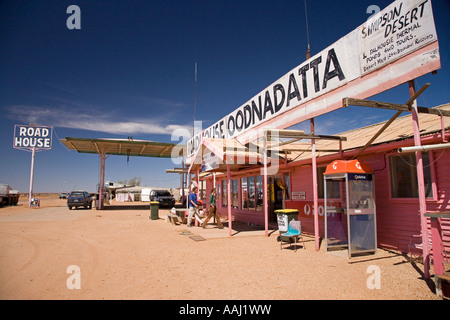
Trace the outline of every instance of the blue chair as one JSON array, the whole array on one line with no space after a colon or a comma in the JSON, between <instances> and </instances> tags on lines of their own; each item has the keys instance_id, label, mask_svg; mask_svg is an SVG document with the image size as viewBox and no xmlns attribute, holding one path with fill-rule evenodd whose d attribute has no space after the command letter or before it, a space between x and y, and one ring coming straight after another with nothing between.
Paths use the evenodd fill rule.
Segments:
<instances>
[{"instance_id":1,"label":"blue chair","mask_svg":"<svg viewBox=\"0 0 450 320\"><path fill-rule=\"evenodd\" d=\"M283 242L288 242L290 246L291 244L293 239L294 239L295 247L295 252L297 249L297 239L300 237L303 243L303 248L306 249L301 230L301 222L299 221L291 220L288 227L288 231L287 232L280 235L280 249L284 248L283 247Z\"/></svg>"}]
</instances>

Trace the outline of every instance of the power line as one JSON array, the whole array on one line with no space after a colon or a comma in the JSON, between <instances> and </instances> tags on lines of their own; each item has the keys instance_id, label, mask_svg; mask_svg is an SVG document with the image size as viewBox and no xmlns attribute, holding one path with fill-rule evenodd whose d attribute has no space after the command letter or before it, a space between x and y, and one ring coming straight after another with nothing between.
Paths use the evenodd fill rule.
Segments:
<instances>
[{"instance_id":1,"label":"power line","mask_svg":"<svg viewBox=\"0 0 450 320\"><path fill-rule=\"evenodd\" d=\"M306 0L304 0L305 11L306 29L307 37L307 41L308 49L306 54L307 58L308 60L310 56L310 47L309 30L308 20L307 11L307 7Z\"/></svg>"},{"instance_id":2,"label":"power line","mask_svg":"<svg viewBox=\"0 0 450 320\"><path fill-rule=\"evenodd\" d=\"M192 136L194 136L195 132L195 117L196 113L197 95L197 61L195 64L195 85L194 102L194 112L193 121L194 119L193 126L193 132Z\"/></svg>"}]
</instances>

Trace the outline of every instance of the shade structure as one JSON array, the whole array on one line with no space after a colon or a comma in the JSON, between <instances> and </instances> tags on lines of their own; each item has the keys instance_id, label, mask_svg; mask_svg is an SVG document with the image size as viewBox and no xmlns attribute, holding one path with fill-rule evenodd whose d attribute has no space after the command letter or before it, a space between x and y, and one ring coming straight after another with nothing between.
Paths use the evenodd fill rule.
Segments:
<instances>
[{"instance_id":1,"label":"shade structure","mask_svg":"<svg viewBox=\"0 0 450 320\"><path fill-rule=\"evenodd\" d=\"M103 153L113 155L134 156L172 158L172 156L177 157L181 155L183 147L176 144L143 140L123 139L102 139L80 138L66 137L66 139L61 139L61 142L69 149L74 150L80 153L95 153L99 154ZM176 146L180 150L175 150L174 155L171 154Z\"/></svg>"},{"instance_id":2,"label":"shade structure","mask_svg":"<svg viewBox=\"0 0 450 320\"><path fill-rule=\"evenodd\" d=\"M142 140L126 139L102 139L80 138L66 137L66 139L61 139L61 141L68 149L76 151L80 153L85 153L98 154L101 160L100 169L99 193L98 210L103 208L104 191L105 161L107 157L111 155L132 156L167 158L182 156L184 146L177 144Z\"/></svg>"}]
</instances>

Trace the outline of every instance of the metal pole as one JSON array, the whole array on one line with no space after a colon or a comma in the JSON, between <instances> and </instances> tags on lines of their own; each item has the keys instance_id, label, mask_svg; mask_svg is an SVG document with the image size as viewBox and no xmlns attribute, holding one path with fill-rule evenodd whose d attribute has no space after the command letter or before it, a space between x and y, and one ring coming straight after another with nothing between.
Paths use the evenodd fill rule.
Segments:
<instances>
[{"instance_id":1,"label":"metal pole","mask_svg":"<svg viewBox=\"0 0 450 320\"><path fill-rule=\"evenodd\" d=\"M231 183L230 179L231 179L230 169L230 165L228 163L227 165L227 198L228 218L229 236L231 236L232 232L232 225L231 206Z\"/></svg>"},{"instance_id":2,"label":"metal pole","mask_svg":"<svg viewBox=\"0 0 450 320\"><path fill-rule=\"evenodd\" d=\"M182 204L184 200L185 201L187 202L187 201L185 197L185 168L184 157L183 155L182 168L182 172L181 176L182 180L181 186Z\"/></svg>"},{"instance_id":3,"label":"metal pole","mask_svg":"<svg viewBox=\"0 0 450 320\"><path fill-rule=\"evenodd\" d=\"M99 193L99 201L97 209L101 210L102 208L103 210L103 193L104 187L105 169L105 165L106 155L103 151L99 154L100 156L101 163L100 166Z\"/></svg>"},{"instance_id":4,"label":"metal pole","mask_svg":"<svg viewBox=\"0 0 450 320\"><path fill-rule=\"evenodd\" d=\"M263 203L264 209L265 229L265 236L268 237L268 194L267 190L268 186L268 179L267 174L268 176L267 165L268 161L267 156L267 131L264 137L264 151L263 149L264 157L264 162L263 183ZM256 198L256 193L255 196Z\"/></svg>"},{"instance_id":5,"label":"metal pole","mask_svg":"<svg viewBox=\"0 0 450 320\"><path fill-rule=\"evenodd\" d=\"M314 212L314 225L315 245L315 249L317 252L320 248L319 233L318 208L318 202L317 179L317 174L316 155L315 151L316 147L315 143L315 139L311 139L312 149L312 166L313 186L313 190ZM313 135L315 134L314 119L313 117L312 119L310 119L311 128L311 132Z\"/></svg>"},{"instance_id":6,"label":"metal pole","mask_svg":"<svg viewBox=\"0 0 450 320\"><path fill-rule=\"evenodd\" d=\"M418 188L419 198L419 207L421 226L423 249L424 277L429 280L430 276L430 260L428 244L428 233L426 217L424 215L426 212L426 202L425 191L424 178L423 165L422 154L420 150L415 152L416 157L417 171ZM411 109L413 124L414 140L415 146L421 146L421 142L418 118L417 102L415 100L412 104L412 111ZM408 82L409 86L409 91L411 97L415 95L415 91L414 80L411 80Z\"/></svg>"},{"instance_id":7,"label":"metal pole","mask_svg":"<svg viewBox=\"0 0 450 320\"><path fill-rule=\"evenodd\" d=\"M30 179L29 190L29 199L28 204L29 202L29 207L31 207L31 202L33 190L33 186L34 168L35 152L36 148L34 146L32 150L31 165Z\"/></svg>"},{"instance_id":8,"label":"metal pole","mask_svg":"<svg viewBox=\"0 0 450 320\"><path fill-rule=\"evenodd\" d=\"M407 147L402 147L397 149L398 152L401 153L411 152L422 151L437 150L439 149L450 148L450 143L444 143L440 144L437 144L421 146Z\"/></svg>"}]
</instances>

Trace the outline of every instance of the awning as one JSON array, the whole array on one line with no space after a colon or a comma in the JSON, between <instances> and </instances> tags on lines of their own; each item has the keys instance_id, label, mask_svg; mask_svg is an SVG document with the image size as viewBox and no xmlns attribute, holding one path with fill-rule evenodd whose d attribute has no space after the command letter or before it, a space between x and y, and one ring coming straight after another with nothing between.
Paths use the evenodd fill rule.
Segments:
<instances>
[{"instance_id":1,"label":"awning","mask_svg":"<svg viewBox=\"0 0 450 320\"><path fill-rule=\"evenodd\" d=\"M98 209L103 209L103 198L105 175L105 159L111 155L134 156L166 158L177 157L182 156L183 146L171 143L166 143L142 140L126 139L98 139L80 138L66 137L66 139L59 140L69 149L82 153L98 154L100 157L100 172Z\"/></svg>"},{"instance_id":2,"label":"awning","mask_svg":"<svg viewBox=\"0 0 450 320\"><path fill-rule=\"evenodd\" d=\"M141 140L115 139L100 139L80 138L66 137L66 139L61 139L61 142L69 149L74 150L80 153L90 153L115 155L130 156L156 157L167 158L173 157L172 152L176 145L179 149L174 156L177 157L182 155L182 148L176 144Z\"/></svg>"},{"instance_id":3,"label":"awning","mask_svg":"<svg viewBox=\"0 0 450 320\"><path fill-rule=\"evenodd\" d=\"M190 172L196 171L196 170L208 165L207 161L211 161L215 163L209 168L208 172L227 172L227 165L230 165L230 169L234 171L246 167L257 165L262 165L263 161L262 150L257 147L253 148L249 148L241 144L236 139L227 139L203 138L202 143L194 157L191 159Z\"/></svg>"}]
</instances>

